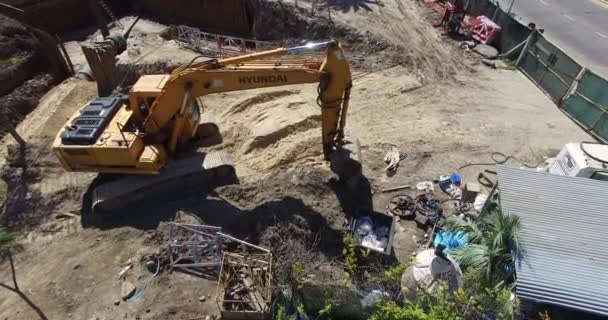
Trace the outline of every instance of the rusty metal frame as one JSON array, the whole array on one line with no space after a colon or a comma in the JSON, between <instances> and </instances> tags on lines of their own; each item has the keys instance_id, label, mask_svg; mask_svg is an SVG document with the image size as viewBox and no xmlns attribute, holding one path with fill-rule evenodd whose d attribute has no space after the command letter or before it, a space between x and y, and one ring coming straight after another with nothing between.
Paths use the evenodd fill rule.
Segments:
<instances>
[{"instance_id":1,"label":"rusty metal frame","mask_svg":"<svg viewBox=\"0 0 608 320\"><path fill-rule=\"evenodd\" d=\"M218 284L216 291L216 302L223 319L265 319L270 313L272 294L271 282L272 276L272 257L271 253L254 254L243 255L229 252L225 252L223 255ZM253 286L260 288L259 293L264 302L255 301L245 299L241 300L231 300L225 298L225 292L230 286L230 282L236 277L241 268L256 269L260 270L261 275L258 277L252 274ZM236 304L241 306L238 311L226 310L226 304ZM250 305L257 304L261 310L246 310Z\"/></svg>"},{"instance_id":2,"label":"rusty metal frame","mask_svg":"<svg viewBox=\"0 0 608 320\"><path fill-rule=\"evenodd\" d=\"M182 224L170 222L168 225L168 256L171 268L186 268L215 267L220 266L221 262L222 248L222 238L217 234L221 231L221 227L191 224Z\"/></svg>"}]
</instances>

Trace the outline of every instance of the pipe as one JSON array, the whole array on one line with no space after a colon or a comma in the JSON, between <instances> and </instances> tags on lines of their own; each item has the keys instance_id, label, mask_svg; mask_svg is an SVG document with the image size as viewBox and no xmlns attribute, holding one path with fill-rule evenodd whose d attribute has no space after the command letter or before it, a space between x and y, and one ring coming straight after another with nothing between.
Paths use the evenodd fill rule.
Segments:
<instances>
[{"instance_id":1,"label":"pipe","mask_svg":"<svg viewBox=\"0 0 608 320\"><path fill-rule=\"evenodd\" d=\"M0 6L3 6L14 10L19 12L24 13L25 11L19 8L9 5L5 3L0 2Z\"/></svg>"}]
</instances>

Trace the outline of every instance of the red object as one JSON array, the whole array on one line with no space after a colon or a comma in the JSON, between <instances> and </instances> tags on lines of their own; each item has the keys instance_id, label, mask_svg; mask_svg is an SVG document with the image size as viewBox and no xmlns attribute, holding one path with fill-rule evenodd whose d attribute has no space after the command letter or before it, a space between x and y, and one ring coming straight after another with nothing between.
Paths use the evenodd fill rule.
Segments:
<instances>
[{"instance_id":1,"label":"red object","mask_svg":"<svg viewBox=\"0 0 608 320\"><path fill-rule=\"evenodd\" d=\"M478 16L474 21L471 30L472 37L477 41L483 44L485 44L492 41L500 31L501 27L499 26L490 19L485 16Z\"/></svg>"},{"instance_id":2,"label":"red object","mask_svg":"<svg viewBox=\"0 0 608 320\"><path fill-rule=\"evenodd\" d=\"M456 4L456 5L449 3L445 6L445 8L444 15L441 21L441 24L444 25L449 21L451 16L454 15L459 15L459 14L464 16L465 12L463 8L460 5Z\"/></svg>"}]
</instances>

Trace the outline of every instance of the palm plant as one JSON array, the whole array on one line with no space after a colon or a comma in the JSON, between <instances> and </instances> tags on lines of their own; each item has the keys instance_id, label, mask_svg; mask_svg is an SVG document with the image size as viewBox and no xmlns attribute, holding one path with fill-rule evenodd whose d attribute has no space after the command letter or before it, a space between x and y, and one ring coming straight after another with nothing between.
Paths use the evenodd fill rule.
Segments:
<instances>
[{"instance_id":1,"label":"palm plant","mask_svg":"<svg viewBox=\"0 0 608 320\"><path fill-rule=\"evenodd\" d=\"M489 286L495 287L514 282L514 258L521 255L520 239L521 231L521 223L518 216L504 214L501 210L496 209L482 215L477 221L468 221L455 216L450 217L443 223L443 228L451 232L459 232L468 237L469 242L467 246L453 250L451 254L461 266L473 269L479 273Z\"/></svg>"}]
</instances>

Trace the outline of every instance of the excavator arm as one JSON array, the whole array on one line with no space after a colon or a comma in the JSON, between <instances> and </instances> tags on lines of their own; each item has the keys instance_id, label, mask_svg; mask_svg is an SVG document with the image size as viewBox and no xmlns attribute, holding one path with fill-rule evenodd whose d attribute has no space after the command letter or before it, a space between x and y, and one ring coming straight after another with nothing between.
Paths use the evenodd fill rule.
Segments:
<instances>
[{"instance_id":1,"label":"excavator arm","mask_svg":"<svg viewBox=\"0 0 608 320\"><path fill-rule=\"evenodd\" d=\"M321 43L289 48L283 48L242 56L187 65L174 71L166 81L160 94L147 111L141 127L146 135L158 135L156 141L164 141L169 154L174 153L177 143L192 137L196 130L185 130L188 118L186 107L195 98L209 94L307 83L319 83L317 102L321 108L323 150L326 157L338 146L342 143L351 85L351 75L348 63L339 44L334 40ZM260 60L265 58L276 57L317 48L326 47L326 56L322 63L300 61Z\"/></svg>"}]
</instances>

